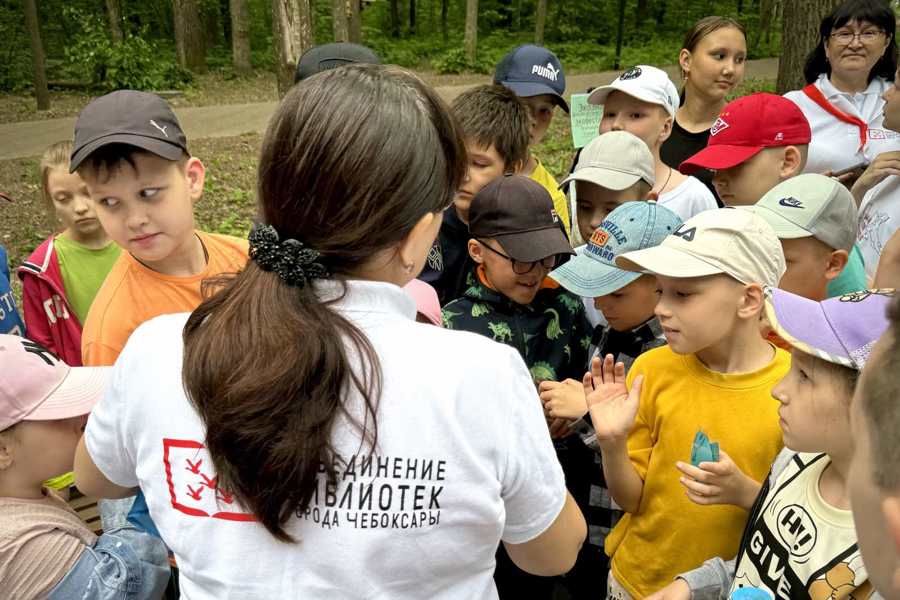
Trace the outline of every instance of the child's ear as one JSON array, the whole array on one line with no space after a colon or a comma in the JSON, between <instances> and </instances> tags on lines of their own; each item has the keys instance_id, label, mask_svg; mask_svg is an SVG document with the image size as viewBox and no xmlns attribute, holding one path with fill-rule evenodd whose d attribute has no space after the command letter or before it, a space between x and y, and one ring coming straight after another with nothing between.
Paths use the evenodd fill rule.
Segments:
<instances>
[{"instance_id":1,"label":"child's ear","mask_svg":"<svg viewBox=\"0 0 900 600\"><path fill-rule=\"evenodd\" d=\"M482 245L478 241L474 239L470 239L468 242L468 252L473 261L481 265L484 261L484 251Z\"/></svg>"},{"instance_id":2,"label":"child's ear","mask_svg":"<svg viewBox=\"0 0 900 600\"><path fill-rule=\"evenodd\" d=\"M205 179L205 167L201 161L195 157L190 157L184 167L184 173L188 183L189 193L192 201L197 201L202 197Z\"/></svg>"},{"instance_id":3,"label":"child's ear","mask_svg":"<svg viewBox=\"0 0 900 600\"><path fill-rule=\"evenodd\" d=\"M826 280L831 281L839 276L847 264L849 256L847 251L843 250L835 250L830 253L828 263L826 267L825 276Z\"/></svg>"},{"instance_id":4,"label":"child's ear","mask_svg":"<svg viewBox=\"0 0 900 600\"><path fill-rule=\"evenodd\" d=\"M802 155L799 149L795 146L788 146L784 148L780 176L782 181L789 178L800 174L803 164Z\"/></svg>"},{"instance_id":5,"label":"child's ear","mask_svg":"<svg viewBox=\"0 0 900 600\"><path fill-rule=\"evenodd\" d=\"M661 144L667 140L671 135L673 127L674 120L665 109L661 109L666 116L659 138L659 144Z\"/></svg>"},{"instance_id":6,"label":"child's ear","mask_svg":"<svg viewBox=\"0 0 900 600\"><path fill-rule=\"evenodd\" d=\"M744 291L742 300L738 308L738 317L746 319L757 319L759 315L764 313L764 302L765 300L762 286L754 283L744 286Z\"/></svg>"},{"instance_id":7,"label":"child's ear","mask_svg":"<svg viewBox=\"0 0 900 600\"><path fill-rule=\"evenodd\" d=\"M12 434L7 433L5 434L0 434L0 471L8 469L14 463L14 451L12 441Z\"/></svg>"}]
</instances>

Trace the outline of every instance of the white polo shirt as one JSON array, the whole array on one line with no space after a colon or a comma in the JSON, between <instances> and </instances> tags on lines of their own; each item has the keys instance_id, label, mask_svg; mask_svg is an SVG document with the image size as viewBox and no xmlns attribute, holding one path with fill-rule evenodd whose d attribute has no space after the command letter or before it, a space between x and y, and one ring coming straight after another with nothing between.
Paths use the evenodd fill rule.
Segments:
<instances>
[{"instance_id":1,"label":"white polo shirt","mask_svg":"<svg viewBox=\"0 0 900 600\"><path fill-rule=\"evenodd\" d=\"M866 270L866 274L870 282L874 278L882 251L887 242L900 226L900 177L894 176L890 176L874 187L864 196L859 208L857 240L857 244L862 254Z\"/></svg>"},{"instance_id":2,"label":"white polo shirt","mask_svg":"<svg viewBox=\"0 0 900 600\"><path fill-rule=\"evenodd\" d=\"M498 597L493 580L495 550L500 540L523 544L545 531L561 512L566 496L564 477L554 451L534 383L516 350L478 335L414 322L415 305L402 289L391 284L355 281L334 308L364 331L379 358L383 388L377 413L378 441L373 455L361 446L359 432L342 416L335 421L332 444L343 460L334 486L321 476L309 509L290 519L286 528L299 544L277 542L227 490L220 489L210 456L204 447L206 429L186 397L182 387L183 331L187 314L161 316L142 325L132 335L114 367L108 391L92 413L85 434L86 446L95 464L112 482L125 487L141 485L152 517L178 562L182 597L198 600L297 598L486 599ZM355 392L344 403L348 411L362 423L363 402ZM319 283L319 293L335 294L336 283ZM299 335L296 344L309 343Z\"/></svg>"},{"instance_id":3,"label":"white polo shirt","mask_svg":"<svg viewBox=\"0 0 900 600\"><path fill-rule=\"evenodd\" d=\"M834 107L848 115L857 117L868 125L868 141L860 152L859 127L838 119L814 102L801 90L790 91L783 96L794 102L808 119L812 132L812 139L809 150L809 155L804 173L822 173L828 170L840 170L863 162L870 163L879 153L900 150L900 134L883 127L883 113L884 101L881 95L893 84L877 76L864 91L853 95L837 90L826 75L822 73L814 84Z\"/></svg>"}]
</instances>

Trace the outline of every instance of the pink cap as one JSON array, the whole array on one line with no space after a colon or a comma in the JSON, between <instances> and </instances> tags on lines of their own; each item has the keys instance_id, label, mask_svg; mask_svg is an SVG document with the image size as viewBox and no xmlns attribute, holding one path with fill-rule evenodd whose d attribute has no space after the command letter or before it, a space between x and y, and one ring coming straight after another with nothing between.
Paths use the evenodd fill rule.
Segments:
<instances>
[{"instance_id":1,"label":"pink cap","mask_svg":"<svg viewBox=\"0 0 900 600\"><path fill-rule=\"evenodd\" d=\"M427 283L417 279L413 279L404 288L407 294L411 296L415 301L417 312L423 315L433 324L437 326L442 326L442 317L440 303L436 292L432 286Z\"/></svg>"},{"instance_id":2,"label":"pink cap","mask_svg":"<svg viewBox=\"0 0 900 600\"><path fill-rule=\"evenodd\" d=\"M104 391L109 367L70 367L41 345L21 337L10 335L0 335L0 432L24 420L40 421L65 419L88 414Z\"/></svg>"}]
</instances>

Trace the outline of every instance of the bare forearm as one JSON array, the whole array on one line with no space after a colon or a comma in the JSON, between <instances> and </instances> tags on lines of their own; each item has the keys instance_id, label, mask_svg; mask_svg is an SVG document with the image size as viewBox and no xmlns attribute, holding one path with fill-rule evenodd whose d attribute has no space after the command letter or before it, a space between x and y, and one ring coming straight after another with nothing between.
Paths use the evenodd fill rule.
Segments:
<instances>
[{"instance_id":1,"label":"bare forearm","mask_svg":"<svg viewBox=\"0 0 900 600\"><path fill-rule=\"evenodd\" d=\"M624 510L631 513L636 513L640 505L644 483L628 456L627 445L624 441L613 444L603 445L601 450L604 475L610 494L615 502Z\"/></svg>"}]
</instances>

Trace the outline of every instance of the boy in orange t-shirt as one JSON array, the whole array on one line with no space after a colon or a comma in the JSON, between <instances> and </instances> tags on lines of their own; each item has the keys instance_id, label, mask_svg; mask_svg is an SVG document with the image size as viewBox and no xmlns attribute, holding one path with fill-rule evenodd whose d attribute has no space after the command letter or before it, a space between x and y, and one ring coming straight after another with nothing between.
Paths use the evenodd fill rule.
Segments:
<instances>
[{"instance_id":1,"label":"boy in orange t-shirt","mask_svg":"<svg viewBox=\"0 0 900 600\"><path fill-rule=\"evenodd\" d=\"M202 196L205 174L203 162L189 154L184 134L174 114L164 100L153 94L124 89L95 99L81 113L75 126L75 143L69 167L83 178L95 203L97 215L106 232L124 251L114 265L97 295L87 317L82 340L83 364L93 366L112 365L132 333L141 323L160 315L194 310L201 301L201 284L205 279L241 270L247 261L247 240L195 231L193 203Z\"/></svg>"}]
</instances>

